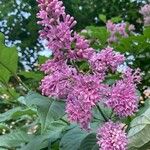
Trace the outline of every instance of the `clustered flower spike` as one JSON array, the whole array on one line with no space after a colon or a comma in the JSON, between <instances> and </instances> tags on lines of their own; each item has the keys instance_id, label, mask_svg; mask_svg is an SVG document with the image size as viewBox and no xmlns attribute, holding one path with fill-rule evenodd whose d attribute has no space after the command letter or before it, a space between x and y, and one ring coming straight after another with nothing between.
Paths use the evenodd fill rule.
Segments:
<instances>
[{"instance_id":1,"label":"clustered flower spike","mask_svg":"<svg viewBox=\"0 0 150 150\"><path fill-rule=\"evenodd\" d=\"M94 53L94 49L90 47L89 42L89 41L85 39L85 38L80 35L76 33L74 33L74 40L73 42L75 45L74 49L70 51L71 57L69 58L74 59L86 59L86 60L90 59L90 58L93 54Z\"/></svg>"},{"instance_id":2,"label":"clustered flower spike","mask_svg":"<svg viewBox=\"0 0 150 150\"><path fill-rule=\"evenodd\" d=\"M107 106L112 108L117 115L121 117L125 117L133 115L137 110L138 106L137 100L138 98L136 93L136 89L134 85L135 84L129 83L127 83L123 80L118 80L116 84L112 86L112 88L111 93L109 98L106 102Z\"/></svg>"},{"instance_id":3,"label":"clustered flower spike","mask_svg":"<svg viewBox=\"0 0 150 150\"><path fill-rule=\"evenodd\" d=\"M45 64L41 65L41 69L45 74L44 80L42 79L40 87L42 94L46 96L64 100L66 103L66 111L68 118L70 122L74 122L80 124L81 128L88 130L90 129L90 123L92 119L92 110L99 102L103 102L107 106L113 109L116 114L121 117L125 117L134 114L137 110L138 102L138 98L136 94L136 85L141 81L140 74L138 68L135 72L131 69L129 67L122 72L122 76L120 80L116 81L113 85L107 85L105 81L107 74L112 73L116 73L119 66L124 64L125 60L125 56L117 52L111 47L107 47L98 52L91 47L90 46L90 42L84 38L84 37L73 31L73 27L75 26L76 22L70 15L66 14L62 1L56 0L38 0L40 10L37 16L41 21L37 22L43 26L43 28L40 32L40 37L47 40L47 45L53 53L52 59L48 60ZM125 150L127 141L125 134L119 124L108 122L100 129L97 136L99 141L98 143L102 148L102 150L112 150L116 149L121 150ZM108 29L112 34L112 38L117 38L115 35L119 33L122 36L128 36L125 29L127 24L113 24L110 20L107 24ZM88 66L88 70L84 71L80 65L84 61Z\"/></svg>"},{"instance_id":4,"label":"clustered flower spike","mask_svg":"<svg viewBox=\"0 0 150 150\"><path fill-rule=\"evenodd\" d=\"M110 122L107 122L98 130L97 137L98 142L97 142L100 147L100 149L98 150L127 150L127 138L126 134L123 130L123 129L122 125L118 123L113 123L112 121L108 121Z\"/></svg>"},{"instance_id":5,"label":"clustered flower spike","mask_svg":"<svg viewBox=\"0 0 150 150\"><path fill-rule=\"evenodd\" d=\"M119 37L118 36L124 37L128 37L128 34L126 30L128 30L130 32L134 30L135 29L134 25L129 25L129 28L126 23L116 23L118 24L113 23L110 19L106 24L107 29L110 33L110 38L109 36L108 42L112 43L113 42L117 42Z\"/></svg>"},{"instance_id":6,"label":"clustered flower spike","mask_svg":"<svg viewBox=\"0 0 150 150\"><path fill-rule=\"evenodd\" d=\"M64 68L67 68L67 65L65 61L64 60L54 59L50 59L46 61L45 64L42 64L40 70L41 68L41 72L42 71L46 74L50 74L55 72L58 71L58 72L61 71L59 72L63 71Z\"/></svg>"},{"instance_id":7,"label":"clustered flower spike","mask_svg":"<svg viewBox=\"0 0 150 150\"><path fill-rule=\"evenodd\" d=\"M46 39L48 41L47 46L52 50L54 55L61 59L63 58L66 59L66 57L70 59L89 59L94 50L90 47L88 41L86 40L81 36L75 32L74 33L72 29L76 24L76 22L73 17L65 13L65 9L63 5L62 1L56 0L38 0L40 10L38 14L37 15L38 18L42 20L37 23L43 26L43 28L40 32L40 36L42 39Z\"/></svg>"},{"instance_id":8,"label":"clustered flower spike","mask_svg":"<svg viewBox=\"0 0 150 150\"><path fill-rule=\"evenodd\" d=\"M107 106L112 108L117 115L121 117L125 117L133 115L138 109L138 97L136 89L136 83L139 83L141 80L140 70L138 68L134 73L132 69L128 68L127 68L123 74L122 76L122 80L118 80L112 87L112 89L110 93L110 95L106 103Z\"/></svg>"},{"instance_id":9,"label":"clustered flower spike","mask_svg":"<svg viewBox=\"0 0 150 150\"><path fill-rule=\"evenodd\" d=\"M144 17L144 22L145 26L149 26L150 24L150 4L148 4L144 5L141 9L140 12Z\"/></svg>"},{"instance_id":10,"label":"clustered flower spike","mask_svg":"<svg viewBox=\"0 0 150 150\"><path fill-rule=\"evenodd\" d=\"M68 117L71 122L76 122L80 124L82 128L87 129L89 129L92 115L92 107L96 105L103 97L107 92L107 86L98 82L100 80L95 76L91 76L91 75L89 76L79 76L77 80L78 80L74 86L73 90L69 93L69 95L67 99L67 107L66 112L68 113Z\"/></svg>"},{"instance_id":11,"label":"clustered flower spike","mask_svg":"<svg viewBox=\"0 0 150 150\"><path fill-rule=\"evenodd\" d=\"M72 34L72 30L71 29L76 23L76 22L73 17L70 16L65 13L65 8L63 5L62 1L56 0L38 0L40 10L37 16L37 17L42 20L37 23L40 24L44 27L43 28L40 32L40 36L48 41L48 47L52 50L54 54L59 55L57 56L62 57L63 54L62 51L65 51L66 48L70 48L71 47L71 43L73 39L71 35Z\"/></svg>"},{"instance_id":12,"label":"clustered flower spike","mask_svg":"<svg viewBox=\"0 0 150 150\"><path fill-rule=\"evenodd\" d=\"M96 73L105 75L105 73L109 71L110 68L112 71L116 71L118 66L124 63L125 59L124 55L121 55L121 54L114 51L113 48L109 47L108 47L104 49L103 49L98 53L93 54L92 58L90 60L91 65L94 72Z\"/></svg>"},{"instance_id":13,"label":"clustered flower spike","mask_svg":"<svg viewBox=\"0 0 150 150\"><path fill-rule=\"evenodd\" d=\"M52 73L51 73L44 77L44 79L42 79L40 88L42 92L42 94L48 96L48 97L52 97L56 98L63 99L67 98L69 91L71 91L72 87L74 83L75 78L77 73L75 69L63 64L65 66L60 67L60 64L54 68L58 70L56 70ZM52 66L52 70L54 69ZM46 70L47 72L47 67Z\"/></svg>"}]
</instances>

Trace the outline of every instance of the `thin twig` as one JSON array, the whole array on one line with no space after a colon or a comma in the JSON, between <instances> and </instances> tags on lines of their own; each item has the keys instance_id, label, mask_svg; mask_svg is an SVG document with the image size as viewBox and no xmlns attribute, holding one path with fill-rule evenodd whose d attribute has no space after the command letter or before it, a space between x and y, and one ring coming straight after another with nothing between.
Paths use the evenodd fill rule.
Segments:
<instances>
[{"instance_id":1,"label":"thin twig","mask_svg":"<svg viewBox=\"0 0 150 150\"><path fill-rule=\"evenodd\" d=\"M21 83L21 84L27 91L31 91L30 90L26 84L22 81L20 77L18 77L15 73L14 75L15 79L19 82L17 83Z\"/></svg>"},{"instance_id":2,"label":"thin twig","mask_svg":"<svg viewBox=\"0 0 150 150\"><path fill-rule=\"evenodd\" d=\"M30 91L30 89L24 84L26 83L22 83L24 82L18 77L16 73L12 72L6 65L1 62L0 63L0 64L10 72L18 82L19 83L21 83L24 88L28 91Z\"/></svg>"},{"instance_id":3,"label":"thin twig","mask_svg":"<svg viewBox=\"0 0 150 150\"><path fill-rule=\"evenodd\" d=\"M62 118L59 119L68 125L69 125L71 124Z\"/></svg>"}]
</instances>

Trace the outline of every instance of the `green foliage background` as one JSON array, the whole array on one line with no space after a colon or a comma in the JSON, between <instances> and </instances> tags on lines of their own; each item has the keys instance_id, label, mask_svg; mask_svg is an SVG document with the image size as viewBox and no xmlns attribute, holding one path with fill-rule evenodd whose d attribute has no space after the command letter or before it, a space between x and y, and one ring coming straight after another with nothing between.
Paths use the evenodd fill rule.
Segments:
<instances>
[{"instance_id":1,"label":"green foliage background","mask_svg":"<svg viewBox=\"0 0 150 150\"><path fill-rule=\"evenodd\" d=\"M82 130L75 124L69 124L67 121L64 107L66 102L56 101L51 98L41 96L38 88L40 81L43 77L43 73L39 71L39 65L45 62L47 58L43 56L39 56L38 52L43 50L43 45L39 42L38 35L38 31L40 28L36 23L37 4L35 0L23 0L19 1L13 0L0 0L0 20L2 24L0 28L1 32L0 37L0 150L42 150L98 150L98 147L96 143L96 130L104 121L104 119L95 108L93 111L92 130L88 133ZM109 36L105 26L106 20L110 19L115 22L120 22L123 20L135 25L138 35L132 34L126 38L120 38L118 43L114 43L110 45L115 48L116 51L126 54L126 57L133 56L134 60L128 60L127 63L133 68L139 67L142 71L144 73L142 82L139 88L139 94L143 97L143 87L150 86L150 32L150 27L143 27L142 21L142 17L139 13L139 10L142 5L149 1L135 1L131 2L130 0L63 0L67 12L74 16L78 23L75 29L79 32L84 29L88 32L81 32L86 38L90 39L92 47L99 51L100 50L108 45L107 40ZM129 141L129 150L147 150L150 146L150 100L146 97L144 97L144 103L140 104L139 111L135 116L122 120L122 122L128 125L130 129L127 129ZM112 76L111 73L106 81L108 84L112 84L117 78L117 76ZM107 109L101 104L99 105L105 113L108 118L111 116L111 110ZM81 62L79 66L82 70L87 69L85 62ZM29 69L28 72L22 61L26 62ZM25 16L22 12L30 13ZM15 42L19 40L21 42Z\"/></svg>"}]
</instances>

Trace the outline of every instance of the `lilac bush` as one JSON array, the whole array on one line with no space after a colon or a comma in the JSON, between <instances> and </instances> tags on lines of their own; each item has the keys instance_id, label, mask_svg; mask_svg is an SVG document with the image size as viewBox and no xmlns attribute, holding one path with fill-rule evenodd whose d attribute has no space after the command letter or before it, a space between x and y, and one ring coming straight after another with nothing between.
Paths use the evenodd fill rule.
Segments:
<instances>
[{"instance_id":1,"label":"lilac bush","mask_svg":"<svg viewBox=\"0 0 150 150\"><path fill-rule=\"evenodd\" d=\"M136 92L137 84L141 81L139 69L135 71L128 67L124 67L124 71L122 71L119 79L111 85L108 85L105 81L109 73L118 73L118 67L124 64L126 60L124 55L117 52L112 48L108 46L100 51L98 51L90 47L90 41L87 40L82 36L74 31L73 28L77 22L70 15L66 14L62 1L56 0L38 0L40 12L36 16L41 20L37 23L43 27L40 33L40 37L47 40L47 46L53 53L53 57L40 67L41 69L46 75L42 81L40 87L42 94L51 97L64 100L66 103L66 111L69 121L77 123L83 128L81 129L90 130L90 123L92 119L92 109L97 106L100 101L106 106L112 109L118 117L127 117L132 115L138 110L138 96ZM125 150L127 145L127 138L122 126L118 123L114 123L110 121L102 126L98 131L97 135L98 143L102 150ZM119 24L113 24L110 20L107 24L107 28L111 33L110 42L118 41L116 35L118 33L122 36L127 37L128 35L126 31L126 24L123 23ZM78 61L85 61L89 66L88 72L81 69L77 64Z\"/></svg>"},{"instance_id":2,"label":"lilac bush","mask_svg":"<svg viewBox=\"0 0 150 150\"><path fill-rule=\"evenodd\" d=\"M145 26L149 26L150 24L150 4L147 4L145 5L141 8L140 13L143 15L144 19L144 24Z\"/></svg>"}]
</instances>

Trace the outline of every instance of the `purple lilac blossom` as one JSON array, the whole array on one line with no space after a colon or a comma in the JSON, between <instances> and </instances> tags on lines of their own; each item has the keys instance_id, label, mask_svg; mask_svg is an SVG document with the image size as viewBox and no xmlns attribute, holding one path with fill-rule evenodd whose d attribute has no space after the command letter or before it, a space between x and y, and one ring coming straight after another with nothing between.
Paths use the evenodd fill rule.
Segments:
<instances>
[{"instance_id":1,"label":"purple lilac blossom","mask_svg":"<svg viewBox=\"0 0 150 150\"><path fill-rule=\"evenodd\" d=\"M70 59L89 59L91 56L94 50L89 46L89 42L83 38L83 37L76 33L73 33L73 32L72 28L75 26L76 22L73 17L65 13L65 9L61 1L57 0L50 0L46 1L46 0L41 1L39 0L39 8L41 9L37 16L37 17L42 20L37 23L41 24L44 28L40 31L40 34L41 38L46 39L48 42L47 46L51 49L54 55L59 58L66 57ZM73 49L72 46L72 42L75 46Z\"/></svg>"},{"instance_id":2,"label":"purple lilac blossom","mask_svg":"<svg viewBox=\"0 0 150 150\"><path fill-rule=\"evenodd\" d=\"M139 12L143 15L144 19L144 22L145 26L149 26L150 24L150 4L147 4L143 6Z\"/></svg>"},{"instance_id":3,"label":"purple lilac blossom","mask_svg":"<svg viewBox=\"0 0 150 150\"><path fill-rule=\"evenodd\" d=\"M108 47L104 49L103 49L99 52L98 53L94 53L90 60L91 67L93 71L94 72L100 76L100 80L101 79L103 80L105 76L106 72L110 71L109 70L109 69L113 71L113 72L116 71L118 66L124 63L125 59L124 55L123 55L119 53L114 51L113 48L109 47Z\"/></svg>"},{"instance_id":4,"label":"purple lilac blossom","mask_svg":"<svg viewBox=\"0 0 150 150\"><path fill-rule=\"evenodd\" d=\"M117 115L121 117L125 117L133 115L138 109L138 101L139 97L138 97L136 88L136 84L140 82L141 78L141 76L138 68L134 73L132 69L128 68L123 74L123 78L122 80L118 80L112 87L112 89L110 95L110 96L106 102L107 106L112 108Z\"/></svg>"},{"instance_id":5,"label":"purple lilac blossom","mask_svg":"<svg viewBox=\"0 0 150 150\"><path fill-rule=\"evenodd\" d=\"M90 123L92 115L92 107L93 107L102 99L105 94L107 90L107 86L98 82L100 80L95 76L84 76L82 75L77 79L72 91L69 94L67 100L67 104L66 111L68 115L68 119L72 122L76 122L80 124L82 128L87 129L87 131L90 127Z\"/></svg>"},{"instance_id":6,"label":"purple lilac blossom","mask_svg":"<svg viewBox=\"0 0 150 150\"><path fill-rule=\"evenodd\" d=\"M37 17L42 20L37 23L40 24L44 27L43 28L40 32L40 36L48 41L48 47L52 50L54 54L60 57L59 55L63 55L62 51L64 51L64 52L69 48L70 50L72 39L73 41L73 37L71 36L72 32L71 28L76 24L76 22L73 17L70 16L65 13L65 7L63 6L63 2L58 0L38 0L40 10L37 16Z\"/></svg>"},{"instance_id":7,"label":"purple lilac blossom","mask_svg":"<svg viewBox=\"0 0 150 150\"><path fill-rule=\"evenodd\" d=\"M98 142L97 143L99 146L100 147L99 150L127 150L127 143L128 143L126 134L123 130L123 129L122 125L118 123L114 123L111 121L104 123L103 126L99 128L97 134L97 138Z\"/></svg>"},{"instance_id":8,"label":"purple lilac blossom","mask_svg":"<svg viewBox=\"0 0 150 150\"><path fill-rule=\"evenodd\" d=\"M55 72L44 77L44 79L42 79L40 87L41 90L43 95L50 97L53 97L59 99L66 99L68 95L68 94L71 90L74 83L76 74L76 70L73 68L69 68L70 67L66 68L62 68L61 72L60 70L56 71Z\"/></svg>"},{"instance_id":9,"label":"purple lilac blossom","mask_svg":"<svg viewBox=\"0 0 150 150\"><path fill-rule=\"evenodd\" d=\"M116 82L113 86L109 86L103 82L109 71L113 72L117 71L118 66L125 62L125 56L121 54L114 51L113 48L108 47L98 52L91 47L89 41L75 32L71 29L75 26L76 22L73 17L65 13L65 8L63 5L62 1L56 0L37 0L39 4L40 11L36 16L41 20L37 23L42 24L43 28L40 32L41 38L46 39L48 44L46 45L53 51L53 58L49 60L41 66L41 69L46 75L41 82L40 90L41 90L43 95L60 99L66 99L66 111L70 122L75 122L81 125L81 127L88 130L90 128L90 124L92 117L92 109L96 106L98 102L105 101L106 105L111 108L120 116L126 116L131 115L137 110L138 98L136 94L136 84L140 82L139 69L134 74L131 69L127 69L124 73L123 71L122 79ZM117 39L116 33L119 33L120 35L125 37L128 36L125 30L127 24L113 24L112 22L108 22L107 27L111 34L112 41L116 41ZM88 62L90 66L89 72L85 72L79 68L74 64L79 60L83 60ZM125 150L123 149L117 149L120 150Z\"/></svg>"},{"instance_id":10,"label":"purple lilac blossom","mask_svg":"<svg viewBox=\"0 0 150 150\"><path fill-rule=\"evenodd\" d=\"M117 36L119 35L123 37L128 37L128 35L126 31L127 26L126 23L121 23L115 24L111 21L109 20L106 25L107 29L110 33L110 38L109 36L108 42L111 42L109 43L113 42L117 42L118 41L118 37Z\"/></svg>"},{"instance_id":11,"label":"purple lilac blossom","mask_svg":"<svg viewBox=\"0 0 150 150\"><path fill-rule=\"evenodd\" d=\"M87 40L83 37L76 33L74 33L74 38L73 43L74 41L75 45L74 49L70 51L70 56L73 56L69 58L76 59L86 59L86 60L90 59L94 52L94 49L90 47L89 41Z\"/></svg>"},{"instance_id":12,"label":"purple lilac blossom","mask_svg":"<svg viewBox=\"0 0 150 150\"><path fill-rule=\"evenodd\" d=\"M67 65L65 61L63 60L61 60L55 58L47 60L44 64L41 65L40 70L44 72L45 74L49 74L53 73L57 71L59 72L60 70L60 72L64 70L63 69L67 68Z\"/></svg>"}]
</instances>

